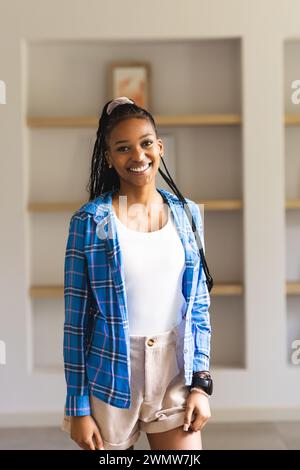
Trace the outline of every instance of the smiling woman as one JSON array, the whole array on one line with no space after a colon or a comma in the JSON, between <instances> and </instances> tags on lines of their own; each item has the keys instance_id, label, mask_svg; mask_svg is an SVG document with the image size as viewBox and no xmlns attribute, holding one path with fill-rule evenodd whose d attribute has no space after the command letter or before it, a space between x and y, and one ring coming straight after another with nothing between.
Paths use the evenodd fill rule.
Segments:
<instances>
[{"instance_id":1,"label":"smiling woman","mask_svg":"<svg viewBox=\"0 0 300 470\"><path fill-rule=\"evenodd\" d=\"M74 213L71 219L65 259L65 289L64 356L67 393L63 428L81 448L119 450L132 448L142 430L146 432L151 449L202 449L201 430L210 416L208 397L212 390L209 369L211 328L209 318L210 300L203 263L195 242L193 231L197 232L204 247L203 225L199 208L192 200L183 198L167 169L168 177L159 167L163 159L164 147L151 114L126 97L120 97L106 103L102 111L93 152L89 185L90 200ZM158 171L176 194L156 187L155 180ZM193 230L182 205L183 199L192 217ZM144 230L132 229L134 224Z\"/></svg>"},{"instance_id":2,"label":"smiling woman","mask_svg":"<svg viewBox=\"0 0 300 470\"><path fill-rule=\"evenodd\" d=\"M108 166L115 169L120 179L120 186L127 195L126 187L136 184L146 190L147 185L153 185L155 176L159 168L161 155L163 151L163 144L161 139L156 138L155 132L149 120L143 119L132 118L121 121L118 125L114 127L108 139L108 148L105 153L108 162ZM128 180L128 172L131 176ZM126 135L126 139L122 138Z\"/></svg>"},{"instance_id":3,"label":"smiling woman","mask_svg":"<svg viewBox=\"0 0 300 470\"><path fill-rule=\"evenodd\" d=\"M146 195L145 190L147 190L147 200L155 194L155 176L159 168L164 149L162 140L158 136L156 126L151 114L135 105L132 101L125 97L114 100L119 106L109 107L112 102L107 103L111 113L102 113L93 154L92 171L91 177L89 182L90 200L94 199L96 195L108 189L119 189L119 196L123 194L128 196L128 187L132 196L131 184L138 185ZM104 176L99 178L95 177L96 171Z\"/></svg>"}]
</instances>

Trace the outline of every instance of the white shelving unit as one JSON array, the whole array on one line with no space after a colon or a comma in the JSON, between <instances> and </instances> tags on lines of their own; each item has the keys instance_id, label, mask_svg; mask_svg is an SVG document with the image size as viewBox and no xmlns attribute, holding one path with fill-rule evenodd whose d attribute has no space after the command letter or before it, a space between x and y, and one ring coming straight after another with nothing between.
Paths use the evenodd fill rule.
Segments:
<instances>
[{"instance_id":1,"label":"white shelving unit","mask_svg":"<svg viewBox=\"0 0 300 470\"><path fill-rule=\"evenodd\" d=\"M29 164L29 197L28 206L31 228L31 287L29 291L32 299L39 299L32 303L34 349L33 354L34 367L59 367L62 361L56 350L61 347L61 321L63 314L62 295L64 248L70 214L89 196L85 191L95 135L100 109L107 99L106 72L109 61L130 58L136 60L147 59L152 65L151 90L152 101L149 109L155 116L160 134L173 137L176 161L176 183L184 195L200 203L204 202L204 216L206 251L208 263L217 285L212 293L210 314L214 333L212 340L212 367L245 367L243 283L243 242L242 193L240 40L236 39L219 40L175 41L151 41L134 44L122 41L110 42L54 42L32 43L29 48L28 104L27 121L30 139ZM156 184L171 190L159 176ZM52 328L44 328L50 315ZM223 210L225 200L229 201L229 210ZM52 335L54 340L47 343L48 335ZM224 339L224 329L231 331ZM217 207L209 202L219 200ZM237 201L237 205L232 204L231 200ZM212 63L210 56L216 57ZM168 146L165 152L168 159ZM172 78L176 73L176 82Z\"/></svg>"}]
</instances>

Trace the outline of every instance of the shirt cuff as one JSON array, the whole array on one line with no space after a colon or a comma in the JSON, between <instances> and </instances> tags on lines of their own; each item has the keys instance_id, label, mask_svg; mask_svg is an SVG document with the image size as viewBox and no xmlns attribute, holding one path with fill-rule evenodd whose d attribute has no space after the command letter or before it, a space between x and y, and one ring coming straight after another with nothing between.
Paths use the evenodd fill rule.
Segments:
<instances>
[{"instance_id":1,"label":"shirt cuff","mask_svg":"<svg viewBox=\"0 0 300 470\"><path fill-rule=\"evenodd\" d=\"M72 395L74 396L69 395L66 399L66 405L65 410L66 416L80 416L91 415L91 411L89 395Z\"/></svg>"},{"instance_id":2,"label":"shirt cuff","mask_svg":"<svg viewBox=\"0 0 300 470\"><path fill-rule=\"evenodd\" d=\"M195 356L194 355L193 366L193 372L202 371L209 371L210 359L208 356L203 353L200 353Z\"/></svg>"}]
</instances>

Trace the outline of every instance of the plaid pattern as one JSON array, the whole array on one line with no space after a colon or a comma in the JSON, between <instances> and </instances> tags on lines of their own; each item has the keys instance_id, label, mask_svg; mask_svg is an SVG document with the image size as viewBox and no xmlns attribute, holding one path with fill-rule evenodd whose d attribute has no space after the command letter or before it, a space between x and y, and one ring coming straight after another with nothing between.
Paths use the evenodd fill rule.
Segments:
<instances>
[{"instance_id":1,"label":"plaid pattern","mask_svg":"<svg viewBox=\"0 0 300 470\"><path fill-rule=\"evenodd\" d=\"M81 416L91 414L89 395L94 395L107 403L120 408L129 408L131 403L130 382L130 343L126 296L122 258L114 219L111 215L113 190L103 193L74 212L70 221L65 257L64 282L65 313L63 349L65 376L67 387L65 410L67 416ZM182 284L182 290L187 302L184 343L185 385L191 385L193 371L209 370L211 328L209 314L210 298L198 249L188 218L179 199L169 191L157 187L164 200L168 204L185 251L185 268ZM192 213L204 247L203 225L199 208L194 202L186 198L188 204Z\"/></svg>"}]
</instances>

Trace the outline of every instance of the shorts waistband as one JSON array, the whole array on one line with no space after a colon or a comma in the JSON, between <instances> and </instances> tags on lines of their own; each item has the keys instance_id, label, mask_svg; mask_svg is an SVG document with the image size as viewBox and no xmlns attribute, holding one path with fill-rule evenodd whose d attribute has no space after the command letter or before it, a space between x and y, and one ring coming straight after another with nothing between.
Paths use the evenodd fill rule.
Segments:
<instances>
[{"instance_id":1,"label":"shorts waistband","mask_svg":"<svg viewBox=\"0 0 300 470\"><path fill-rule=\"evenodd\" d=\"M180 323L176 325L172 328L164 332L158 334L148 335L136 335L130 336L130 345L141 346L139 347L146 345L151 346L152 350L156 346L160 346L172 343L179 338L183 338L185 330L185 323L186 319L184 317Z\"/></svg>"}]
</instances>

